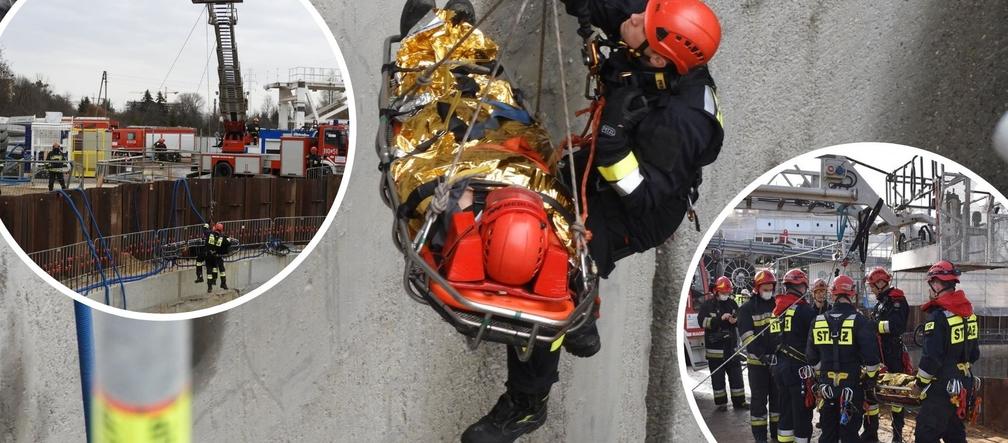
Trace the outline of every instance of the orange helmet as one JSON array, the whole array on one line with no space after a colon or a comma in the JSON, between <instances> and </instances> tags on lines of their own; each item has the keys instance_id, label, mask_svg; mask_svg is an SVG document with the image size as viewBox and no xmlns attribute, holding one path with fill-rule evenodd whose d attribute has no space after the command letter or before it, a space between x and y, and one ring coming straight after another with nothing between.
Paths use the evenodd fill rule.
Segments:
<instances>
[{"instance_id":1,"label":"orange helmet","mask_svg":"<svg viewBox=\"0 0 1008 443\"><path fill-rule=\"evenodd\" d=\"M511 285L521 285L529 282L536 276L543 262L548 245L549 223L541 197L537 194L524 188L514 187L508 187L495 190L487 194L484 213L480 223L480 233L483 243L485 268L489 277L498 282Z\"/></svg>"},{"instance_id":2,"label":"orange helmet","mask_svg":"<svg viewBox=\"0 0 1008 443\"><path fill-rule=\"evenodd\" d=\"M814 282L812 287L812 291L823 290L828 290L828 286L825 280L821 278L817 278Z\"/></svg>"},{"instance_id":3,"label":"orange helmet","mask_svg":"<svg viewBox=\"0 0 1008 443\"><path fill-rule=\"evenodd\" d=\"M658 54L672 61L681 76L697 66L707 64L717 51L721 37L721 28L718 18L710 8L699 0L650 0L644 12L645 22L644 26L648 45Z\"/></svg>"},{"instance_id":4,"label":"orange helmet","mask_svg":"<svg viewBox=\"0 0 1008 443\"><path fill-rule=\"evenodd\" d=\"M834 299L840 296L856 297L856 285L853 279L846 275L840 275L833 280L832 287L830 292Z\"/></svg>"},{"instance_id":5,"label":"orange helmet","mask_svg":"<svg viewBox=\"0 0 1008 443\"><path fill-rule=\"evenodd\" d=\"M959 283L959 276L962 273L949 261L945 260L941 260L930 267L926 276L926 281L929 282L934 279L937 279L944 282L948 282Z\"/></svg>"},{"instance_id":6,"label":"orange helmet","mask_svg":"<svg viewBox=\"0 0 1008 443\"><path fill-rule=\"evenodd\" d=\"M785 275L782 282L786 285L808 285L808 277L801 269L795 268L788 271Z\"/></svg>"},{"instance_id":7,"label":"orange helmet","mask_svg":"<svg viewBox=\"0 0 1008 443\"><path fill-rule=\"evenodd\" d=\"M221 223L215 223L213 227L213 232L220 233L222 233L224 228L224 225Z\"/></svg>"},{"instance_id":8,"label":"orange helmet","mask_svg":"<svg viewBox=\"0 0 1008 443\"><path fill-rule=\"evenodd\" d=\"M877 282L881 281L885 281L887 284L891 282L892 276L882 267L875 267L866 274L865 280L869 285L874 287Z\"/></svg>"},{"instance_id":9,"label":"orange helmet","mask_svg":"<svg viewBox=\"0 0 1008 443\"><path fill-rule=\"evenodd\" d=\"M731 293L733 290L733 285L730 279L726 276L721 276L716 280L714 288L714 292L719 294L722 293Z\"/></svg>"},{"instance_id":10,"label":"orange helmet","mask_svg":"<svg viewBox=\"0 0 1008 443\"><path fill-rule=\"evenodd\" d=\"M758 272L754 277L753 282L753 288L757 290L759 289L759 287L765 284L772 284L776 285L776 278L772 270L767 269L763 269Z\"/></svg>"}]
</instances>

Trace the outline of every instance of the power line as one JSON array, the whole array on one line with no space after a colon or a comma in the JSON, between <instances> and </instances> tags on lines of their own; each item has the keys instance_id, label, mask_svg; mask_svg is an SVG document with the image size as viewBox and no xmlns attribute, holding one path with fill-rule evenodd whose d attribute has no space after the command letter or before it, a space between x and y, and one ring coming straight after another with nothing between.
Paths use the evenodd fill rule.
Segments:
<instances>
[{"instance_id":1,"label":"power line","mask_svg":"<svg viewBox=\"0 0 1008 443\"><path fill-rule=\"evenodd\" d=\"M158 89L159 90L163 89L165 84L167 80L174 68L182 53L186 47L196 27L199 23L203 15L204 10L201 10L189 32L182 46L175 57L168 70Z\"/></svg>"}]
</instances>

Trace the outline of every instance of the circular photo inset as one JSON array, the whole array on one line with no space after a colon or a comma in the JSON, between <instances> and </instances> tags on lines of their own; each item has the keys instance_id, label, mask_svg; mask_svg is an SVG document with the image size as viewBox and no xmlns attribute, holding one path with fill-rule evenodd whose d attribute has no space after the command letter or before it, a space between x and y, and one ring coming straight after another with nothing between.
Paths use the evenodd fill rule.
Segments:
<instances>
[{"instance_id":1,"label":"circular photo inset","mask_svg":"<svg viewBox=\"0 0 1008 443\"><path fill-rule=\"evenodd\" d=\"M131 315L140 318L182 318L219 312L260 294L288 274L314 246L338 206L352 158L352 97L344 61L330 31L308 1L193 0L186 2L130 2L119 0L93 0L84 9L73 0L22 0L5 16L0 59L0 215L5 239L49 283L93 307L114 307L117 313L176 314L167 316Z\"/></svg>"},{"instance_id":2,"label":"circular photo inset","mask_svg":"<svg viewBox=\"0 0 1008 443\"><path fill-rule=\"evenodd\" d=\"M916 148L882 143L860 143L820 149L785 162L754 181L721 213L694 256L681 304L681 371L693 412L709 439L719 441L920 441L940 436L957 441L1008 437L1008 427L1000 416L1008 390L1005 367L1008 324L1008 199L982 178L949 159Z\"/></svg>"}]
</instances>

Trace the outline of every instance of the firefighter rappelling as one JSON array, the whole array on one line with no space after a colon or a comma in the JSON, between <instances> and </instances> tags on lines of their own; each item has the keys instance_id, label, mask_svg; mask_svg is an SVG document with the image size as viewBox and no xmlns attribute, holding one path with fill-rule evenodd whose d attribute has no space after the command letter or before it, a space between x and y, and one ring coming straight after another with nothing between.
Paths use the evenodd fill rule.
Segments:
<instances>
[{"instance_id":1,"label":"firefighter rappelling","mask_svg":"<svg viewBox=\"0 0 1008 443\"><path fill-rule=\"evenodd\" d=\"M588 104L589 126L580 134L571 133L569 105L562 100L567 130L555 145L514 84L504 74L502 54L508 50L509 34L499 43L478 29L482 19L467 1L452 0L441 10L431 1L406 1L401 21L402 34L386 41L378 152L383 173L382 197L396 214L394 240L407 259L405 289L416 300L428 304L476 346L485 341L506 343L508 370L505 392L490 412L463 432L462 441L510 441L544 424L551 386L559 379L558 366L561 348L578 357L593 356L603 346L595 323L605 294L597 293L598 278L609 277L618 260L663 244L676 230L697 200L701 168L717 159L723 136L714 83L706 67L720 40L720 26L712 11L699 1L639 0L616 6L594 1L566 1L566 10L580 20L583 30L596 26L604 33L583 43L588 47L604 43L613 51L588 69L596 86ZM686 23L681 17L701 18L699 23ZM558 53L569 43L556 40ZM498 1L485 14L497 11Z\"/></svg>"}]
</instances>

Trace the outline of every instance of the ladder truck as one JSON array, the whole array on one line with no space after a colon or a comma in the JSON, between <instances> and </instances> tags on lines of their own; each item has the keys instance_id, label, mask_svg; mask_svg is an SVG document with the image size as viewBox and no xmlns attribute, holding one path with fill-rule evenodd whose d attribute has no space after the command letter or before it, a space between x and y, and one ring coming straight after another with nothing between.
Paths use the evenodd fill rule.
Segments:
<instances>
[{"instance_id":1,"label":"ladder truck","mask_svg":"<svg viewBox=\"0 0 1008 443\"><path fill-rule=\"evenodd\" d=\"M236 3L243 3L243 0L191 0L193 4L206 5L209 25L213 26L216 38L216 52L218 64L219 90L218 101L223 130L220 153L207 154L202 157L198 167L201 173L209 173L218 176L269 174L293 177L303 177L309 175L306 161L312 147L316 147L320 153L338 152L338 148L328 141L331 133L346 134L346 125L321 125L316 136L283 136L278 149L265 150L259 147L257 152L248 152L248 146L253 144L253 139L246 129L248 102L244 91L235 33L237 21ZM342 174L342 162L331 162L326 163L327 170L322 173Z\"/></svg>"}]
</instances>

